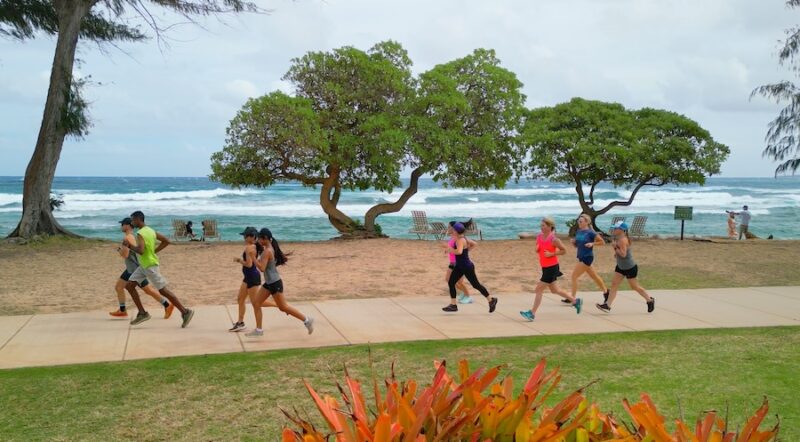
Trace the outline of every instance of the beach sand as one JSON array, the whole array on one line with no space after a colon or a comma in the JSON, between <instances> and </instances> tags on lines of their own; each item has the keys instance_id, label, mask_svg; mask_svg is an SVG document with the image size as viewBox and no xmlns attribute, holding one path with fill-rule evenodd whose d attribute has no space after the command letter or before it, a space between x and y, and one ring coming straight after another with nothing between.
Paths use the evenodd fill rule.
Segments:
<instances>
[{"instance_id":1,"label":"beach sand","mask_svg":"<svg viewBox=\"0 0 800 442\"><path fill-rule=\"evenodd\" d=\"M315 300L417 295L438 296L446 303L447 286L443 279L448 260L436 241L378 239L374 240L282 243L284 251L292 253L288 265L280 267L288 300ZM113 287L124 267L112 243L95 241L66 241L38 246L0 245L0 315L98 310L112 310L117 306ZM640 281L648 288L728 287L767 285L800 285L800 273L795 269L800 257L800 241L726 241L706 242L646 239L633 241L634 255L640 266ZM232 261L244 249L241 243L194 243L174 244L161 252L162 273L170 282L170 287L188 305L215 304L233 304L242 277L241 266ZM540 274L532 240L504 240L500 241L480 241L477 249L471 252L481 282L494 294L531 292ZM612 249L608 246L597 248L595 264L609 282L614 266ZM563 273L562 286L569 287L569 275L575 261L575 249L568 245L568 254L561 258ZM588 277L583 277L581 289L596 290ZM145 305L155 308L154 300L144 296Z\"/></svg>"}]
</instances>

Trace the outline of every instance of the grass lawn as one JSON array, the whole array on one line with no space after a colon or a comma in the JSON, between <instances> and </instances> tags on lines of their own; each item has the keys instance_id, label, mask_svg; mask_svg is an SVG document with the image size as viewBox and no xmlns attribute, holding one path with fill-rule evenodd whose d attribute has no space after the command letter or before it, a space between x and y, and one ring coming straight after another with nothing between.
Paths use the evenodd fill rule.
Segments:
<instances>
[{"instance_id":1,"label":"grass lawn","mask_svg":"<svg viewBox=\"0 0 800 442\"><path fill-rule=\"evenodd\" d=\"M302 384L303 377L310 380L317 390L333 394L336 380L341 380L344 365L362 381L369 381L368 346L343 347L190 357L142 361L0 371L0 440L276 440L285 420L277 407L297 408L315 416L316 411ZM626 417L620 402L622 398L638 399L639 392L649 392L669 422L680 414L679 405L687 419L693 421L702 410L715 409L723 411L729 405L731 422L738 425L759 406L763 396L769 397L771 409L767 423L772 426L778 413L782 423L781 440L800 440L800 402L795 399L800 386L797 370L800 365L800 327L730 329L436 341L375 345L371 348L379 378L387 376L391 362L395 361L398 378L416 377L425 385L433 375L433 359L447 359L453 371L456 361L467 358L473 367L508 364L504 372L513 376L518 388L539 358L546 357L550 368L560 366L564 378L554 397L560 400L570 391L598 378L601 382L590 387L587 395L604 409Z\"/></svg>"}]
</instances>

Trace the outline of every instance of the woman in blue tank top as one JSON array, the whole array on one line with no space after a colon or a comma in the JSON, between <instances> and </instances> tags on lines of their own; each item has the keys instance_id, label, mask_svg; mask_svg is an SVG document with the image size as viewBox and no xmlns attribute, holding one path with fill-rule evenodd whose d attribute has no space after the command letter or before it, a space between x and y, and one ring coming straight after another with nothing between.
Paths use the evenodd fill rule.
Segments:
<instances>
[{"instance_id":1,"label":"woman in blue tank top","mask_svg":"<svg viewBox=\"0 0 800 442\"><path fill-rule=\"evenodd\" d=\"M578 289L578 280L584 273L588 274L601 290L604 298L609 296L608 290L603 280L595 270L592 265L594 259L593 250L595 246L599 246L605 244L604 239L591 228L591 219L587 214L583 213L577 219L578 228L575 235L571 242L577 249L577 262L573 270L571 277L571 295L575 299ZM569 300L565 299L561 302L569 302Z\"/></svg>"}]
</instances>

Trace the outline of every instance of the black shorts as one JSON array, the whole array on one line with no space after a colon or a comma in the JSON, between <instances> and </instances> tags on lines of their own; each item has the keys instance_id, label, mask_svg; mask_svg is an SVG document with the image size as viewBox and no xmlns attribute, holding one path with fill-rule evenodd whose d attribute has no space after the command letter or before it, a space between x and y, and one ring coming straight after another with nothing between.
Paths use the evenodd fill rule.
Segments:
<instances>
[{"instance_id":1,"label":"black shorts","mask_svg":"<svg viewBox=\"0 0 800 442\"><path fill-rule=\"evenodd\" d=\"M120 275L120 279L127 282L130 278L132 274L126 270ZM139 287L143 288L147 286L149 283L146 279L139 283Z\"/></svg>"},{"instance_id":2,"label":"black shorts","mask_svg":"<svg viewBox=\"0 0 800 442\"><path fill-rule=\"evenodd\" d=\"M273 295L277 293L282 293L284 290L282 279L272 283L265 283L261 286L264 288L271 294Z\"/></svg>"},{"instance_id":3,"label":"black shorts","mask_svg":"<svg viewBox=\"0 0 800 442\"><path fill-rule=\"evenodd\" d=\"M248 289L261 285L261 280L260 273L244 273L244 277L242 282L246 284Z\"/></svg>"},{"instance_id":4,"label":"black shorts","mask_svg":"<svg viewBox=\"0 0 800 442\"><path fill-rule=\"evenodd\" d=\"M579 255L578 260L578 261L586 265L587 266L591 266L593 262L594 258L593 254L588 256L580 257Z\"/></svg>"},{"instance_id":5,"label":"black shorts","mask_svg":"<svg viewBox=\"0 0 800 442\"><path fill-rule=\"evenodd\" d=\"M563 272L560 272L560 268L558 264L548 267L542 268L542 275L540 281L548 284L552 283L556 281L558 277L563 276Z\"/></svg>"},{"instance_id":6,"label":"black shorts","mask_svg":"<svg viewBox=\"0 0 800 442\"><path fill-rule=\"evenodd\" d=\"M455 269L455 264L451 263L448 266L449 269L451 270Z\"/></svg>"},{"instance_id":7,"label":"black shorts","mask_svg":"<svg viewBox=\"0 0 800 442\"><path fill-rule=\"evenodd\" d=\"M620 269L619 266L615 267L615 272L620 274L622 275L628 279L633 279L637 277L638 273L638 265L635 265L635 266L629 269L625 270Z\"/></svg>"}]
</instances>

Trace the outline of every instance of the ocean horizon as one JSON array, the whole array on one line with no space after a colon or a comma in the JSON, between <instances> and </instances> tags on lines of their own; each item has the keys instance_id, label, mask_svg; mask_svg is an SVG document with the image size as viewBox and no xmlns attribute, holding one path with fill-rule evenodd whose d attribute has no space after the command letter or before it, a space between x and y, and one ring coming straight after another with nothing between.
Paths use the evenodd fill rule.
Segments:
<instances>
[{"instance_id":1,"label":"ocean horizon","mask_svg":"<svg viewBox=\"0 0 800 442\"><path fill-rule=\"evenodd\" d=\"M64 206L54 214L64 227L87 237L119 239L118 221L136 210L143 210L149 224L166 234L172 232L171 219L193 220L196 233L201 233L200 220L207 218L216 218L224 240L238 240L240 231L246 226L269 227L280 240L309 241L326 240L338 235L320 207L318 190L295 183L281 183L265 188L233 188L211 181L206 177L68 177L56 176L52 192L63 195ZM600 227L607 225L613 216L625 216L629 223L635 215L648 216L646 231L662 236L675 236L680 234L680 222L673 219L674 206L694 206L694 220L686 222L686 234L690 236L726 236L726 210L739 210L746 203L753 215L749 229L761 238L773 235L775 239L800 239L800 176L785 177L753 178L716 177L708 178L705 185L646 187L640 191L631 206L615 208L597 220ZM446 188L425 177L419 182L419 190L400 212L379 217L378 222L386 234L395 238L417 238L409 232L412 210L425 210L430 221L463 220L474 217L486 239L513 239L519 232L538 230L538 220L544 216L554 216L560 231L566 231L566 221L575 217L580 211L574 186L543 181L510 182L504 189L484 190ZM0 235L7 236L18 222L21 212L23 176L0 177ZM343 192L339 207L345 213L361 221L367 209L376 203L395 200L404 189L400 188L390 194L372 190ZM603 184L596 191L598 209L613 199L627 198L629 191Z\"/></svg>"}]
</instances>

